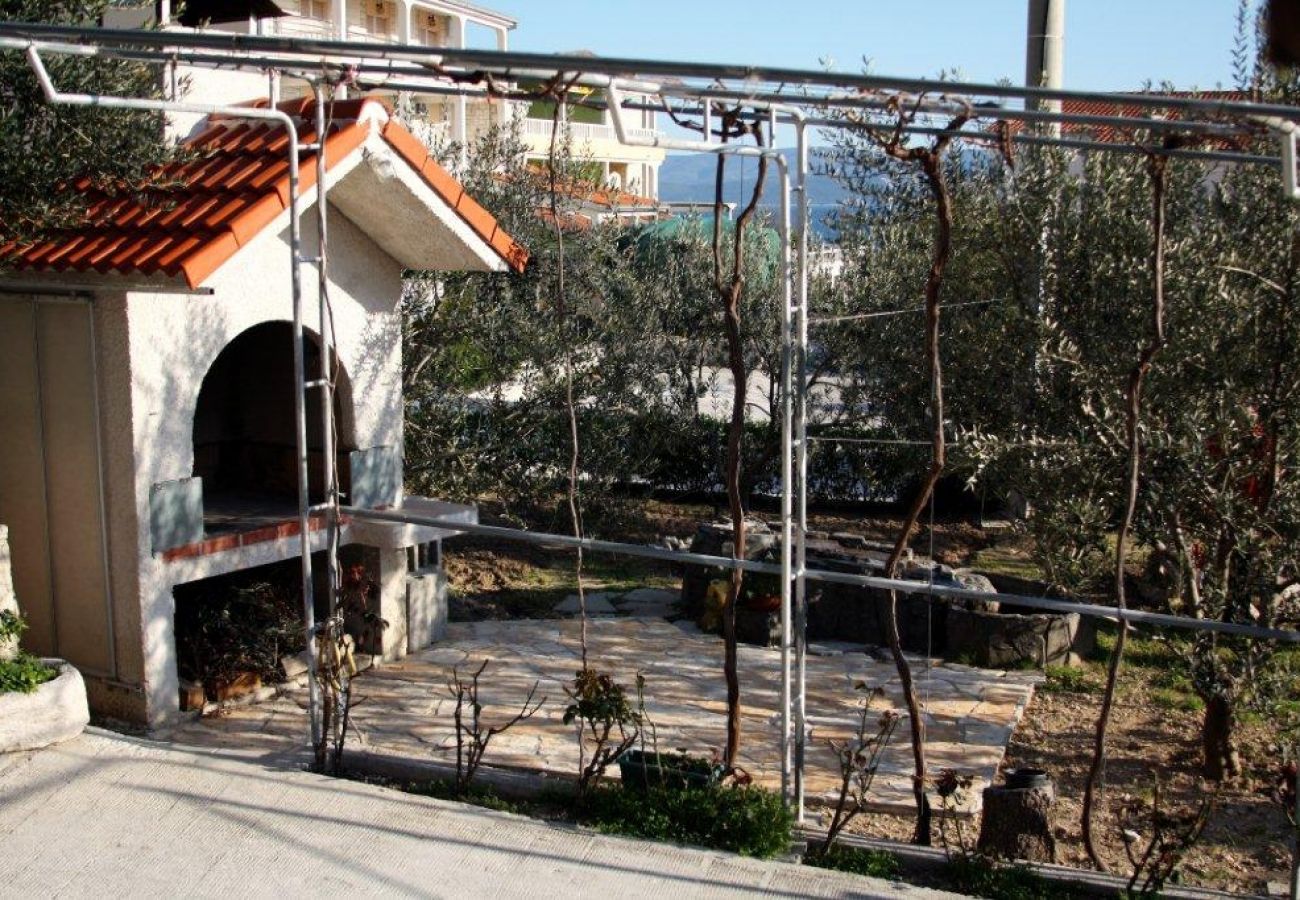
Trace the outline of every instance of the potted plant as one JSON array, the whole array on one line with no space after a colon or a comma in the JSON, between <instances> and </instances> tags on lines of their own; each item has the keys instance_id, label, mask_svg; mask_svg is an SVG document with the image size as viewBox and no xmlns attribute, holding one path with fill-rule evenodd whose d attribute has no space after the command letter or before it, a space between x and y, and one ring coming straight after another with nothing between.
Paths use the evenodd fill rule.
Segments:
<instances>
[{"instance_id":1,"label":"potted plant","mask_svg":"<svg viewBox=\"0 0 1300 900\"><path fill-rule=\"evenodd\" d=\"M76 669L62 660L39 658L18 649L18 639L27 626L16 610L0 609L0 752L12 752L36 749L80 735L89 719L84 682Z\"/></svg>"},{"instance_id":2,"label":"potted plant","mask_svg":"<svg viewBox=\"0 0 1300 900\"><path fill-rule=\"evenodd\" d=\"M690 755L682 750L666 753L642 748L626 750L618 759L621 780L624 787L640 789L659 787L674 789L701 788L716 784L721 780L724 769L718 761Z\"/></svg>"}]
</instances>

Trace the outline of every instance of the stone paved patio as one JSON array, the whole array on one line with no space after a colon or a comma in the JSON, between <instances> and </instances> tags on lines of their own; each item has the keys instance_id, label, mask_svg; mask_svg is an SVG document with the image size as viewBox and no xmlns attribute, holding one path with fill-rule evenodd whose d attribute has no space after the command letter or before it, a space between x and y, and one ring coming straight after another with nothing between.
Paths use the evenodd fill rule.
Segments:
<instances>
[{"instance_id":1,"label":"stone paved patio","mask_svg":"<svg viewBox=\"0 0 1300 900\"><path fill-rule=\"evenodd\" d=\"M577 770L575 732L561 722L566 699L563 688L579 667L579 622L572 620L499 620L451 624L446 642L399 662L365 673L354 685L362 701L352 713L363 745L371 751L454 762L453 703L445 683L453 665L464 671L490 658L481 693L487 723L512 716L535 680L548 701L536 717L493 739L485 758L485 764L569 773ZM592 666L616 673L631 690L637 670L645 674L647 710L656 725L660 749L685 748L694 753L707 753L724 741L725 689L720 638L700 633L693 624L648 617L593 618L588 625ZM994 671L914 658L916 678L926 706L929 763L933 771L950 768L977 776L977 789L994 776L1013 730L1030 699L1037 677L1029 673ZM831 800L837 787L836 763L826 739L847 737L854 725L856 681L883 687L888 701L903 708L893 664L867 656L859 646L812 646L807 662L807 711L811 729L806 772L807 798ZM764 785L780 787L780 652L742 645L739 650L743 724L742 765ZM202 719L177 731L176 740L190 744L275 749L302 742L306 691L296 687L270 701ZM885 757L873 791L880 809L910 810L910 744L905 719Z\"/></svg>"}]
</instances>

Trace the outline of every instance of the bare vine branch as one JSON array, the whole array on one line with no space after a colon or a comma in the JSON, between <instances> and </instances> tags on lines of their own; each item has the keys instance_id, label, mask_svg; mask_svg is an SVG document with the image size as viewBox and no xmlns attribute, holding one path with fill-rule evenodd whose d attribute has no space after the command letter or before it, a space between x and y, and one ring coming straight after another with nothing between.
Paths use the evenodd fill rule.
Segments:
<instances>
[{"instance_id":1,"label":"bare vine branch","mask_svg":"<svg viewBox=\"0 0 1300 900\"><path fill-rule=\"evenodd\" d=\"M534 701L540 683L535 681L522 704L519 712L502 724L485 727L482 721L482 705L479 698L480 678L490 662L485 659L467 683L461 678L457 669L453 668L448 684L449 695L456 701L454 713L457 755L456 764L456 789L458 794L465 793L477 771L491 739L535 715L546 702L546 696Z\"/></svg>"},{"instance_id":2,"label":"bare vine branch","mask_svg":"<svg viewBox=\"0 0 1300 900\"><path fill-rule=\"evenodd\" d=\"M945 271L951 257L953 213L951 195L942 166L942 158L953 137L949 132L959 132L969 119L969 113L954 117L941 134L926 146L904 146L904 129L915 115L921 103L919 96L910 111L899 113L896 127L888 140L878 139L881 149L891 158L920 166L935 201L936 229L932 260L924 288L926 317L925 343L931 389L931 462L925 478L907 513L885 567L885 577L895 578L911 535L945 468L944 401L940 344L941 293ZM891 590L886 625L888 641L908 709L914 768L914 795L917 807L917 821L914 837L916 843L927 846L932 842L931 830L932 814L926 790L925 728L910 665L902 651L897 612L898 594Z\"/></svg>"},{"instance_id":3,"label":"bare vine branch","mask_svg":"<svg viewBox=\"0 0 1300 900\"><path fill-rule=\"evenodd\" d=\"M747 372L743 352L740 303L743 291L744 229L755 213L761 197L767 172L768 160L765 154L759 156L756 180L751 198L735 220L730 276L723 277L722 218L724 207L724 181L726 156L719 152L716 167L712 247L715 289L722 306L728 349L728 360L733 382L733 402L728 435L725 480L732 525L732 559L744 559L747 542L744 505L741 490L741 459L747 389ZM728 770L734 769L741 739L740 700L737 655L736 619L743 579L743 570L734 567L731 573L729 592L722 618L724 645L724 675L727 687L727 735L724 764ZM734 134L751 133L760 149L763 145L761 126L742 122L739 108L723 112L721 131L724 144Z\"/></svg>"},{"instance_id":4,"label":"bare vine branch","mask_svg":"<svg viewBox=\"0 0 1300 900\"><path fill-rule=\"evenodd\" d=\"M552 127L548 150L549 207L557 248L556 303L558 316L562 327L566 317L566 297L564 231L558 204L559 183L556 163L558 134L560 130L560 115L568 93L579 77L575 74L566 84L555 80L547 89L553 100ZM567 477L566 497L574 538L582 539L583 529L578 491L578 471L580 455L580 442L574 393L573 350L571 341L564 340L563 364L565 381L565 398L570 440L570 456ZM575 549L575 571L576 589L579 601L581 660L584 670L588 665L588 620L583 575L584 554L580 543Z\"/></svg>"},{"instance_id":5,"label":"bare vine branch","mask_svg":"<svg viewBox=\"0 0 1300 900\"><path fill-rule=\"evenodd\" d=\"M1128 539L1133 526L1137 506L1142 458L1141 430L1142 418L1142 390L1145 379L1155 359L1166 343L1164 287L1165 255L1166 195L1168 179L1168 156L1152 152L1146 160L1152 191L1153 230L1151 263L1153 284L1151 304L1150 334L1129 374L1125 390L1127 454L1127 492L1125 510L1117 535L1114 564L1114 590L1117 610L1126 609L1125 568L1128 556ZM1097 849L1093 828L1096 796L1105 762L1107 736L1128 630L1124 622L1120 621L1115 645L1109 661L1106 685L1095 731L1093 755L1084 792L1081 825L1084 845L1090 859L1100 871L1109 871Z\"/></svg>"}]
</instances>

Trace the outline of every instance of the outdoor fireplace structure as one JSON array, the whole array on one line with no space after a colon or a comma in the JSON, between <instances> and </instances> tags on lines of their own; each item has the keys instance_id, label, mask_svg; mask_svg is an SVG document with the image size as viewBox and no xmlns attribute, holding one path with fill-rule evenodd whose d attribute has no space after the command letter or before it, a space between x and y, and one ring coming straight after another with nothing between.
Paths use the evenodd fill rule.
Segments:
<instances>
[{"instance_id":1,"label":"outdoor fireplace structure","mask_svg":"<svg viewBox=\"0 0 1300 900\"><path fill-rule=\"evenodd\" d=\"M171 722L179 708L173 589L180 585L301 556L297 485L286 136L272 121L214 117L188 144L195 155L146 196L94 197L84 226L33 246L0 246L10 265L0 278L0 487L0 522L9 526L17 598L31 626L24 643L34 652L65 657L83 671L95 711L157 727ZM476 521L476 509L405 495L402 478L403 411L399 306L405 269L520 271L528 256L377 100L334 102L325 146L329 224L328 286L338 367L334 400L336 470L345 504L408 510L446 520ZM373 649L392 659L428 641L408 611L408 550L447 535L436 528L356 522L343 517L339 543L357 546L380 590L378 613L391 624ZM312 503L324 496L324 444L318 425L307 432ZM309 100L280 105L297 120L303 143L313 142L314 105ZM303 346L309 373L319 370L319 322L310 314ZM315 204L315 159L307 152L301 170L301 209ZM322 516L309 520L311 551L325 547ZM315 216L302 215L303 244L315 246ZM322 391L314 390L306 421L319 424Z\"/></svg>"}]
</instances>

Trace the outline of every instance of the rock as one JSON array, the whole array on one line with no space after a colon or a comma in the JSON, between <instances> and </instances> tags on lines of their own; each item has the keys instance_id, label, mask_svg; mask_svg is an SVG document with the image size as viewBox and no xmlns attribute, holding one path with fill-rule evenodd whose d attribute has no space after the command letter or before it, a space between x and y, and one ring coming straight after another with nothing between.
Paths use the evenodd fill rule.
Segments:
<instances>
[{"instance_id":1,"label":"rock","mask_svg":"<svg viewBox=\"0 0 1300 900\"><path fill-rule=\"evenodd\" d=\"M967 659L980 667L1001 668L1015 668L1026 664L1042 667L1067 663L1079 628L1080 618L1078 614L1039 613L1033 614L993 613L953 606L947 613L947 649L952 656Z\"/></svg>"},{"instance_id":2,"label":"rock","mask_svg":"<svg viewBox=\"0 0 1300 900\"><path fill-rule=\"evenodd\" d=\"M671 604L675 602L678 596L676 591L656 588L637 588L623 595L621 601L625 604L645 604L649 603L660 604Z\"/></svg>"},{"instance_id":3,"label":"rock","mask_svg":"<svg viewBox=\"0 0 1300 900\"><path fill-rule=\"evenodd\" d=\"M611 594L607 592L586 593L585 598L586 611L589 616L606 615L615 615L615 609L611 601ZM555 613L563 615L579 615L581 611L578 594L570 594L552 608Z\"/></svg>"},{"instance_id":4,"label":"rock","mask_svg":"<svg viewBox=\"0 0 1300 900\"><path fill-rule=\"evenodd\" d=\"M286 680L292 682L306 675L310 669L306 651L293 656L285 656L280 659L280 665L286 676Z\"/></svg>"},{"instance_id":5,"label":"rock","mask_svg":"<svg viewBox=\"0 0 1300 900\"><path fill-rule=\"evenodd\" d=\"M869 546L867 540L862 536L857 534L845 532L837 532L831 534L830 539L835 541L842 546L865 549Z\"/></svg>"},{"instance_id":6,"label":"rock","mask_svg":"<svg viewBox=\"0 0 1300 900\"><path fill-rule=\"evenodd\" d=\"M996 594L997 590L988 578L969 569L959 569L954 572L954 579L965 589ZM997 613L1001 607L999 601L991 599L968 598L952 601L964 609L981 611L989 613Z\"/></svg>"},{"instance_id":7,"label":"rock","mask_svg":"<svg viewBox=\"0 0 1300 900\"><path fill-rule=\"evenodd\" d=\"M781 622L779 614L768 612L759 612L742 607L737 609L736 624L736 637L739 642L768 648L779 647L781 638Z\"/></svg>"}]
</instances>

